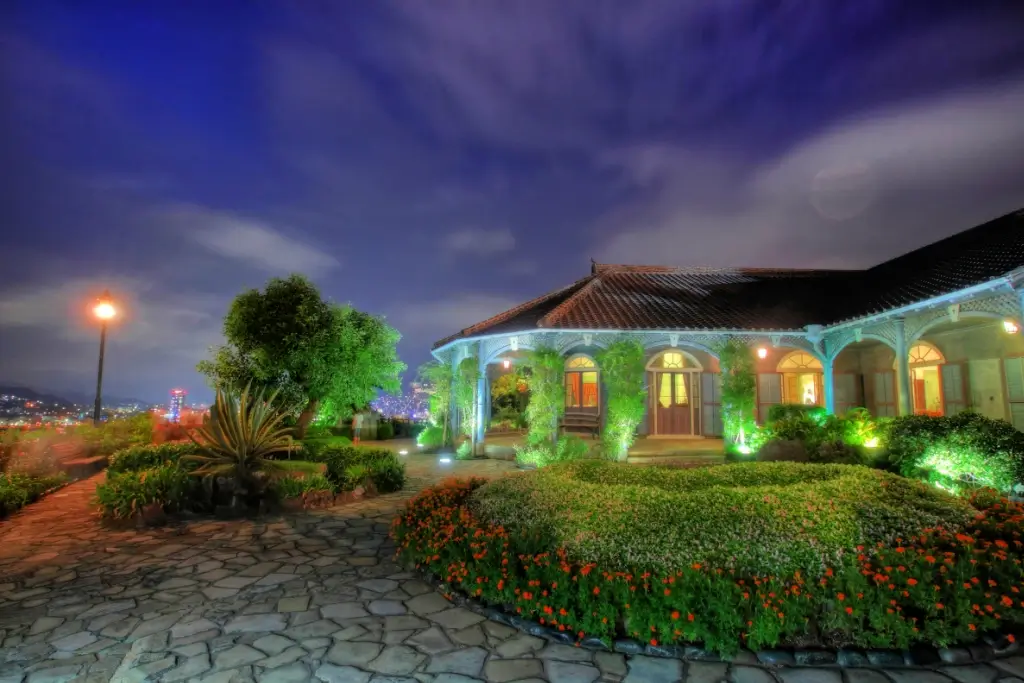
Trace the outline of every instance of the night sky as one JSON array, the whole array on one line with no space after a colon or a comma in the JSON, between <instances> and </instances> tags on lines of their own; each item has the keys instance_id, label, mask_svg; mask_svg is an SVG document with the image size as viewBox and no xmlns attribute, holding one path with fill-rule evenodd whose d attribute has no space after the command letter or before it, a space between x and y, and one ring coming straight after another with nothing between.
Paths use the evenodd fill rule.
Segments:
<instances>
[{"instance_id":1,"label":"night sky","mask_svg":"<svg viewBox=\"0 0 1024 683\"><path fill-rule=\"evenodd\" d=\"M232 296L275 275L306 272L330 298L385 316L405 335L399 350L411 369L427 359L432 341L588 273L589 261L672 265L862 267L1024 206L1024 8L1019 1L778 0L652 1L544 0L244 1L0 2L0 381L65 392L93 387L98 333L85 316L92 297L109 287L128 313L110 332L106 392L162 402L173 385L210 396L194 366L220 338L221 320Z\"/></svg>"}]
</instances>

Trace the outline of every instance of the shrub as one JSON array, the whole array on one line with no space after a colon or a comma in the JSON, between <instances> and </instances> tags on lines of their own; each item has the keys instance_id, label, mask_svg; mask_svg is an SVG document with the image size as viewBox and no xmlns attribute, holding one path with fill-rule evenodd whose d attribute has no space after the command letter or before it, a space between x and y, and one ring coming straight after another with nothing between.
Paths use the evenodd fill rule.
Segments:
<instances>
[{"instance_id":1,"label":"shrub","mask_svg":"<svg viewBox=\"0 0 1024 683\"><path fill-rule=\"evenodd\" d=\"M324 491L335 492L335 487L327 477L321 474L314 474L301 477L282 477L274 483L274 489L280 499L284 499L300 497L309 492L316 491Z\"/></svg>"},{"instance_id":2,"label":"shrub","mask_svg":"<svg viewBox=\"0 0 1024 683\"><path fill-rule=\"evenodd\" d=\"M383 421L379 423L377 431L377 440L389 440L394 438L394 427L392 423L388 421Z\"/></svg>"},{"instance_id":3,"label":"shrub","mask_svg":"<svg viewBox=\"0 0 1024 683\"><path fill-rule=\"evenodd\" d=\"M149 505L159 505L164 512L174 512L190 508L190 501L195 499L196 482L189 477L188 473L173 465L165 465L137 471L131 470L109 475L105 483L97 485L96 498L105 515L117 519L129 518Z\"/></svg>"},{"instance_id":4,"label":"shrub","mask_svg":"<svg viewBox=\"0 0 1024 683\"><path fill-rule=\"evenodd\" d=\"M727 654L743 646L758 650L784 644L908 648L920 642L942 646L971 641L1006 624L1024 624L1024 604L1019 595L1021 548L1014 542L1024 531L1024 507L987 495L973 499L979 513L965 503L915 482L866 468L781 464L748 464L669 472L652 468L614 468L607 463L587 462L494 481L448 481L417 496L393 522L392 533L402 558L446 581L453 588L575 637L596 636L607 642L627 635L653 644L696 643ZM816 537L829 548L809 570L795 570L788 551L801 543L780 532L795 519L792 532L805 541ZM767 542L760 533L732 535L730 509L735 503L759 510L757 528L766 523L772 538ZM714 547L741 539L766 551L756 563L791 569L743 570L729 550ZM689 509L683 526L673 512L681 502ZM568 486L543 492L553 480ZM863 499L843 493L852 489L865 492ZM596 481L612 490L601 496ZM807 542L810 556L820 552ZM700 505L684 502L697 495Z\"/></svg>"},{"instance_id":5,"label":"shrub","mask_svg":"<svg viewBox=\"0 0 1024 683\"><path fill-rule=\"evenodd\" d=\"M421 431L417 438L417 444L425 450L432 451L440 448L443 444L444 428L440 426L430 425Z\"/></svg>"},{"instance_id":6,"label":"shrub","mask_svg":"<svg viewBox=\"0 0 1024 683\"><path fill-rule=\"evenodd\" d=\"M646 374L645 352L642 344L634 340L613 342L597 356L607 394L607 420L601 435L606 457L626 461L629 449L635 441L637 428L645 414L648 395L645 388Z\"/></svg>"},{"instance_id":7,"label":"shrub","mask_svg":"<svg viewBox=\"0 0 1024 683\"><path fill-rule=\"evenodd\" d=\"M301 442L301 446L296 453L295 457L298 459L313 462L325 462L325 457L324 453L334 446L352 446L352 441L346 437L340 436L330 436L312 439L308 438Z\"/></svg>"},{"instance_id":8,"label":"shrub","mask_svg":"<svg viewBox=\"0 0 1024 683\"><path fill-rule=\"evenodd\" d=\"M807 417L817 422L823 422L827 414L825 408L817 405L797 404L784 403L771 406L769 410L767 422L772 424L778 421L796 417Z\"/></svg>"},{"instance_id":9,"label":"shrub","mask_svg":"<svg viewBox=\"0 0 1024 683\"><path fill-rule=\"evenodd\" d=\"M68 481L64 474L59 474L47 476L34 476L18 473L0 473L0 518L1 518L36 500L48 491L63 485Z\"/></svg>"},{"instance_id":10,"label":"shrub","mask_svg":"<svg viewBox=\"0 0 1024 683\"><path fill-rule=\"evenodd\" d=\"M182 456L198 453L198 447L189 441L188 443L166 443L158 445L136 445L115 452L110 458L108 466L108 473L118 473L128 471L136 471L160 466L168 463L177 464Z\"/></svg>"},{"instance_id":11,"label":"shrub","mask_svg":"<svg viewBox=\"0 0 1024 683\"><path fill-rule=\"evenodd\" d=\"M589 446L584 440L575 435L562 435L554 446L547 443L535 445L516 446L516 459L519 464L537 467L543 467L558 463L571 462L585 458L589 451Z\"/></svg>"},{"instance_id":12,"label":"shrub","mask_svg":"<svg viewBox=\"0 0 1024 683\"><path fill-rule=\"evenodd\" d=\"M456 458L460 460L468 460L474 458L472 443L468 438L460 443L456 450Z\"/></svg>"},{"instance_id":13,"label":"shrub","mask_svg":"<svg viewBox=\"0 0 1024 683\"><path fill-rule=\"evenodd\" d=\"M862 434L871 429L861 422L842 417L804 410L805 406L783 406L787 408L797 407L801 410L778 411L782 415L763 430L770 437L761 450L767 448L768 452L762 456L759 451L757 459L761 461L780 460L783 453L788 452L796 456L795 461L829 464L866 464L866 459L862 448ZM788 449L771 445L779 442L793 442L801 445L804 455L797 456L798 448Z\"/></svg>"},{"instance_id":14,"label":"shrub","mask_svg":"<svg viewBox=\"0 0 1024 683\"><path fill-rule=\"evenodd\" d=\"M888 457L894 468L906 475L924 478L952 487L964 485L992 487L1005 492L1024 480L1024 435L1007 422L988 418L974 412L966 411L950 417L935 417L918 415L893 418L881 426L882 440L887 450Z\"/></svg>"},{"instance_id":15,"label":"shrub","mask_svg":"<svg viewBox=\"0 0 1024 683\"><path fill-rule=\"evenodd\" d=\"M405 484L405 466L395 453L387 449L349 446L332 447L324 454L327 466L326 477L339 490L351 490L364 484L367 476L376 490L381 493L388 493L400 490ZM349 469L355 466L364 467L366 472ZM354 478L355 473L362 476L358 479Z\"/></svg>"}]
</instances>

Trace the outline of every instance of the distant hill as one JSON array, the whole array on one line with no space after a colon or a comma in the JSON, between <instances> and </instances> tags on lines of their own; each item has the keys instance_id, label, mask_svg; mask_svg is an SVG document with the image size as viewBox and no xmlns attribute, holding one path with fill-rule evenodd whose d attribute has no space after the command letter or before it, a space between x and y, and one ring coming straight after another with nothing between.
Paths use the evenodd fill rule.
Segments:
<instances>
[{"instance_id":1,"label":"distant hill","mask_svg":"<svg viewBox=\"0 0 1024 683\"><path fill-rule=\"evenodd\" d=\"M71 391L58 394L46 391L39 391L26 386L0 384L0 395L7 394L13 394L34 401L39 401L47 403L54 403L62 406L81 405L91 405L95 399L94 395ZM105 406L132 404L153 405L152 401L108 395L103 395L103 402Z\"/></svg>"}]
</instances>

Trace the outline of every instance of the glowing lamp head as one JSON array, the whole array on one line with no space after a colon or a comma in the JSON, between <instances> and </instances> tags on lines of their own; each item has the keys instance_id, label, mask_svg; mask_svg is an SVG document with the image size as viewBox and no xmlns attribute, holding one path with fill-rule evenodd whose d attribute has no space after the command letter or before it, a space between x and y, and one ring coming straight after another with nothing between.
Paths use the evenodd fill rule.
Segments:
<instances>
[{"instance_id":1,"label":"glowing lamp head","mask_svg":"<svg viewBox=\"0 0 1024 683\"><path fill-rule=\"evenodd\" d=\"M762 360L766 358L768 354L768 350L764 347L757 348L757 354L758 358Z\"/></svg>"},{"instance_id":2,"label":"glowing lamp head","mask_svg":"<svg viewBox=\"0 0 1024 683\"><path fill-rule=\"evenodd\" d=\"M102 301L96 305L93 310L94 314L98 319L106 321L112 319L116 314L116 310L112 303L108 301Z\"/></svg>"},{"instance_id":3,"label":"glowing lamp head","mask_svg":"<svg viewBox=\"0 0 1024 683\"><path fill-rule=\"evenodd\" d=\"M507 370L510 368L511 363L509 359L504 359L502 364L504 369Z\"/></svg>"},{"instance_id":4,"label":"glowing lamp head","mask_svg":"<svg viewBox=\"0 0 1024 683\"><path fill-rule=\"evenodd\" d=\"M1020 328L1016 322L1012 320L1004 320L1003 325L1004 331L1009 334L1015 334L1019 332Z\"/></svg>"},{"instance_id":5,"label":"glowing lamp head","mask_svg":"<svg viewBox=\"0 0 1024 683\"><path fill-rule=\"evenodd\" d=\"M864 443L865 447L870 448L877 448L879 445L879 439L876 437L872 437L867 439L866 439Z\"/></svg>"}]
</instances>

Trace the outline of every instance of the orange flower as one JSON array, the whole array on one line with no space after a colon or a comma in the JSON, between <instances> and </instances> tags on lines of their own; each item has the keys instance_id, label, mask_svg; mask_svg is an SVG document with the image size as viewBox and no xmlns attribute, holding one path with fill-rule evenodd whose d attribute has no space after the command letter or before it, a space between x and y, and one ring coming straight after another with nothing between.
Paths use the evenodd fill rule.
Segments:
<instances>
[{"instance_id":1,"label":"orange flower","mask_svg":"<svg viewBox=\"0 0 1024 683\"><path fill-rule=\"evenodd\" d=\"M936 609L940 610L944 609L944 605L942 603L938 602L937 602L935 606L936 606Z\"/></svg>"},{"instance_id":2,"label":"orange flower","mask_svg":"<svg viewBox=\"0 0 1024 683\"><path fill-rule=\"evenodd\" d=\"M687 617L689 622L693 622L695 617L694 616L692 613L688 613L688 615Z\"/></svg>"},{"instance_id":3,"label":"orange flower","mask_svg":"<svg viewBox=\"0 0 1024 683\"><path fill-rule=\"evenodd\" d=\"M595 586L593 589L593 594L596 595L600 594L600 588Z\"/></svg>"},{"instance_id":4,"label":"orange flower","mask_svg":"<svg viewBox=\"0 0 1024 683\"><path fill-rule=\"evenodd\" d=\"M909 586L913 586L917 585L918 581L914 578L910 578L906 581Z\"/></svg>"},{"instance_id":5,"label":"orange flower","mask_svg":"<svg viewBox=\"0 0 1024 683\"><path fill-rule=\"evenodd\" d=\"M838 593L837 596L838 600L841 602L845 600L845 594L843 593Z\"/></svg>"},{"instance_id":6,"label":"orange flower","mask_svg":"<svg viewBox=\"0 0 1024 683\"><path fill-rule=\"evenodd\" d=\"M849 616L850 615L854 612L853 608L848 606L847 608L846 606L846 612Z\"/></svg>"},{"instance_id":7,"label":"orange flower","mask_svg":"<svg viewBox=\"0 0 1024 683\"><path fill-rule=\"evenodd\" d=\"M673 611L671 614L671 618L674 620L678 620L681 614L677 611Z\"/></svg>"}]
</instances>

